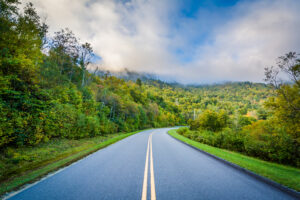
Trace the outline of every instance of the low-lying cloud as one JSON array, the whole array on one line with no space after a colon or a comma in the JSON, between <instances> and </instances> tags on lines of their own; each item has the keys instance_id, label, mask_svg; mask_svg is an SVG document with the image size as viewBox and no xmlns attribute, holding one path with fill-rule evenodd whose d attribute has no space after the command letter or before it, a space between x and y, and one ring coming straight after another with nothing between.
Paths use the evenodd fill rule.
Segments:
<instances>
[{"instance_id":1,"label":"low-lying cloud","mask_svg":"<svg viewBox=\"0 0 300 200\"><path fill-rule=\"evenodd\" d=\"M81 40L90 42L94 48L95 53L101 57L100 63L103 67L113 70L126 68L137 71L155 73L167 80L173 80L185 83L209 83L223 81L250 81L261 82L264 75L264 67L274 65L277 57L289 51L300 51L300 11L300 2L296 0L282 0L242 1L227 10L226 19L222 19L223 16L201 10L192 18L180 14L180 5L177 1L169 0L164 1L158 0L149 1L145 0L119 1L105 0L83 0L79 1L65 0L32 0L40 14L46 18L46 22L50 25L50 33L68 26ZM204 32L206 34L205 39L201 40Z\"/></svg>"}]
</instances>

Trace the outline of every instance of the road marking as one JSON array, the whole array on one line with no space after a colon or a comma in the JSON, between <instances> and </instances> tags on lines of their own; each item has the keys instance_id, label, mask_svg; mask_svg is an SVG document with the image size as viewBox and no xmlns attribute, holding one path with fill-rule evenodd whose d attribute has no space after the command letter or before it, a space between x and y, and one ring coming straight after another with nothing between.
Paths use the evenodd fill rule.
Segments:
<instances>
[{"instance_id":1,"label":"road marking","mask_svg":"<svg viewBox=\"0 0 300 200\"><path fill-rule=\"evenodd\" d=\"M151 137L150 144L151 142L150 149L150 166L151 182L151 200L156 200L155 184L154 177L154 173L153 160L152 145L152 134L149 136Z\"/></svg>"},{"instance_id":2,"label":"road marking","mask_svg":"<svg viewBox=\"0 0 300 200\"><path fill-rule=\"evenodd\" d=\"M147 200L147 190L148 174L148 165L149 151L150 135L148 139L147 149L146 158L145 165L144 176L143 185L142 196L142 200Z\"/></svg>"},{"instance_id":3,"label":"road marking","mask_svg":"<svg viewBox=\"0 0 300 200\"><path fill-rule=\"evenodd\" d=\"M149 156L149 147L150 149L150 171L151 193L151 200L156 200L155 184L154 177L153 157L152 149L152 132L148 138L147 150L146 157L145 165L144 176L143 185L142 196L142 200L147 200L147 192L148 174Z\"/></svg>"}]
</instances>

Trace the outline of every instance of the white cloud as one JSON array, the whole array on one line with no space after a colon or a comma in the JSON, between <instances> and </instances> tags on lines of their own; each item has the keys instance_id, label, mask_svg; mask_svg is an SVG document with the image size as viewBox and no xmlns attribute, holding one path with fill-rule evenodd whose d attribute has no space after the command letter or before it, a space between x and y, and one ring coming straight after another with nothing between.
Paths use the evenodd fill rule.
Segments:
<instances>
[{"instance_id":1,"label":"white cloud","mask_svg":"<svg viewBox=\"0 0 300 200\"><path fill-rule=\"evenodd\" d=\"M253 81L262 82L264 75L264 67L270 66L276 64L275 59L289 51L300 51L300 13L298 12L300 5L300 1L287 0L283 1L279 0L271 1L267 0L254 3L245 3L238 5L233 11L238 13L233 20L215 29L214 42L208 45L199 47L195 56L195 61L190 68L191 73L185 73L185 77L190 77L194 74L192 80L196 81L210 82L226 80L244 81L248 80Z\"/></svg>"},{"instance_id":2,"label":"white cloud","mask_svg":"<svg viewBox=\"0 0 300 200\"><path fill-rule=\"evenodd\" d=\"M135 0L130 2L124 3L116 1L107 0L95 1L84 0L80 1L64 0L33 0L34 4L41 15L46 17L46 21L50 26L50 33L65 27L69 27L74 33L80 37L82 41L87 41L91 43L96 53L102 57L104 66L113 69L127 68L140 71L156 72L157 73L162 69L162 65L169 65L172 59L172 55L167 50L168 42L170 42L166 36L168 32L168 28L164 22L167 18L167 14L166 10L168 2L159 1Z\"/></svg>"},{"instance_id":3,"label":"white cloud","mask_svg":"<svg viewBox=\"0 0 300 200\"><path fill-rule=\"evenodd\" d=\"M51 33L67 26L84 41L91 42L95 52L102 57L103 66L112 69L120 69L125 67L133 70L157 73L166 78L187 83L193 83L214 82L226 80L239 81L247 80L260 82L263 78L264 67L269 66L275 63L275 58L289 51L300 51L300 39L299 35L300 29L300 2L296 0L268 0L251 2L243 1L230 9L232 17L230 21L217 22L213 19L206 18L208 22L215 23L219 27L209 24L210 37L212 42L195 46L191 45L198 31L202 33L205 26L197 27L200 23L205 24L205 16L200 14L194 19L176 17L177 5L173 0L164 1L156 0L135 0L124 2L109 0L82 0L78 1L66 0L33 0L39 11L43 16L47 16L47 22L50 26ZM172 48L180 48L191 53L192 60L188 63L180 62ZM183 24L182 28L190 28L195 30L177 30L172 27L174 23Z\"/></svg>"}]
</instances>

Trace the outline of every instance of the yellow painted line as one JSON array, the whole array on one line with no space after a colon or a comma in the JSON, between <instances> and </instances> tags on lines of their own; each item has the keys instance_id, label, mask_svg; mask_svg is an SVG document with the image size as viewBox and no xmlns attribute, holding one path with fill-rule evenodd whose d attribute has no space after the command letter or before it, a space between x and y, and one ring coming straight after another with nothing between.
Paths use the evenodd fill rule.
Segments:
<instances>
[{"instance_id":1,"label":"yellow painted line","mask_svg":"<svg viewBox=\"0 0 300 200\"><path fill-rule=\"evenodd\" d=\"M149 156L149 149L150 151L150 176L151 188L150 186L151 192L151 200L156 200L155 184L154 173L153 161L152 144L152 133L151 133L148 138L147 149L145 165L144 176L143 185L142 196L142 200L147 200L147 192L148 174Z\"/></svg>"},{"instance_id":2,"label":"yellow painted line","mask_svg":"<svg viewBox=\"0 0 300 200\"><path fill-rule=\"evenodd\" d=\"M151 137L150 142L150 166L151 182L151 200L156 200L155 184L154 177L154 173L153 160L152 145L152 134L149 136Z\"/></svg>"},{"instance_id":3,"label":"yellow painted line","mask_svg":"<svg viewBox=\"0 0 300 200\"><path fill-rule=\"evenodd\" d=\"M144 176L143 185L142 196L142 200L147 200L147 190L148 174L148 166L149 152L150 136L149 136L148 140L147 149L146 158L145 165Z\"/></svg>"}]
</instances>

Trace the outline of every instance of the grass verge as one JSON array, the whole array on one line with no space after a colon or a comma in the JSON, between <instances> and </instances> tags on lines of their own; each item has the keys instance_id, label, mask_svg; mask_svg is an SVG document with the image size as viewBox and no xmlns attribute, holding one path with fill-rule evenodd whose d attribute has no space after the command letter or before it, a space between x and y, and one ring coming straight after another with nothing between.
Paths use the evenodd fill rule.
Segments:
<instances>
[{"instance_id":1,"label":"grass verge","mask_svg":"<svg viewBox=\"0 0 300 200\"><path fill-rule=\"evenodd\" d=\"M190 145L221 158L230 162L238 165L255 173L268 178L272 180L300 192L300 169L288 166L282 165L261 160L238 153L214 147L201 143L194 141L183 136L178 134L177 129L173 129L168 132L169 136L170 135L177 139L178 139Z\"/></svg>"},{"instance_id":2,"label":"grass verge","mask_svg":"<svg viewBox=\"0 0 300 200\"><path fill-rule=\"evenodd\" d=\"M68 165L96 151L127 137L142 131L136 131L131 133L121 134L115 134L107 136L102 136L74 141L65 139L43 144L37 147L19 149L18 151L22 152L23 155L29 155L34 152L36 162L33 162L31 166L29 161L22 165L16 167L18 168L14 170L15 174L10 177L10 178L0 182L0 196L6 193L17 189L26 184L31 183L52 172ZM58 149L55 147L62 147L58 150L51 151L51 149ZM4 165L3 162L0 164Z\"/></svg>"}]
</instances>

